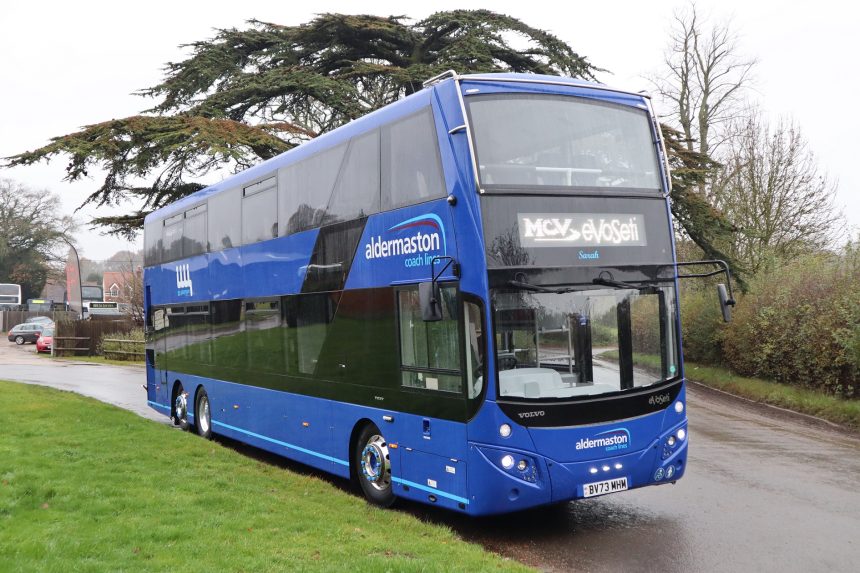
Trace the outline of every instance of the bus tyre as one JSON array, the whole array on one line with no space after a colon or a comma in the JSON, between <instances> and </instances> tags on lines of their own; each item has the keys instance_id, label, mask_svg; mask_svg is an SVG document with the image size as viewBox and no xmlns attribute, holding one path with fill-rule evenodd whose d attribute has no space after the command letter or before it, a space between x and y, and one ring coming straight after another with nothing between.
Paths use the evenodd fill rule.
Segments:
<instances>
[{"instance_id":1,"label":"bus tyre","mask_svg":"<svg viewBox=\"0 0 860 573\"><path fill-rule=\"evenodd\" d=\"M25 339L20 335L19 335L15 337L15 341L16 345L22 345L25 343Z\"/></svg>"},{"instance_id":2,"label":"bus tyre","mask_svg":"<svg viewBox=\"0 0 860 573\"><path fill-rule=\"evenodd\" d=\"M188 409L187 398L187 394L181 384L177 384L175 391L172 410L171 419L174 425L178 426L184 431L188 431L190 427L187 415Z\"/></svg>"},{"instance_id":3,"label":"bus tyre","mask_svg":"<svg viewBox=\"0 0 860 573\"><path fill-rule=\"evenodd\" d=\"M208 440L212 438L211 423L211 413L210 404L207 392L201 387L196 398L195 411L195 418L197 433L202 437Z\"/></svg>"},{"instance_id":4,"label":"bus tyre","mask_svg":"<svg viewBox=\"0 0 860 573\"><path fill-rule=\"evenodd\" d=\"M370 423L363 428L358 438L352 458L356 475L364 495L371 503L383 507L390 507L395 501L392 485L391 474L391 468L388 445L378 428Z\"/></svg>"}]
</instances>

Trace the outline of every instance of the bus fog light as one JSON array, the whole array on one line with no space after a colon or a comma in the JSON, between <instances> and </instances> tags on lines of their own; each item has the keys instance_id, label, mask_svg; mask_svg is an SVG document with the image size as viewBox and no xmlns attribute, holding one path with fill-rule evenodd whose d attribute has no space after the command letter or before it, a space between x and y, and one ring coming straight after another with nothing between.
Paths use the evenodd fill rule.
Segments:
<instances>
[{"instance_id":1,"label":"bus fog light","mask_svg":"<svg viewBox=\"0 0 860 573\"><path fill-rule=\"evenodd\" d=\"M517 465L517 469L520 471L525 471L528 467L528 463L524 460L520 460Z\"/></svg>"},{"instance_id":2,"label":"bus fog light","mask_svg":"<svg viewBox=\"0 0 860 573\"><path fill-rule=\"evenodd\" d=\"M675 436L669 436L668 440L667 438L667 443L670 447L675 445L676 441L676 440Z\"/></svg>"},{"instance_id":3,"label":"bus fog light","mask_svg":"<svg viewBox=\"0 0 860 573\"><path fill-rule=\"evenodd\" d=\"M499 433L501 437L506 438L510 436L512 432L511 426L505 423L501 425L499 429Z\"/></svg>"},{"instance_id":4,"label":"bus fog light","mask_svg":"<svg viewBox=\"0 0 860 573\"><path fill-rule=\"evenodd\" d=\"M675 472L675 465L671 465L666 468L666 479L670 479L674 476Z\"/></svg>"},{"instance_id":5,"label":"bus fog light","mask_svg":"<svg viewBox=\"0 0 860 573\"><path fill-rule=\"evenodd\" d=\"M684 403L681 401L677 401L674 406L675 411L680 414L684 411Z\"/></svg>"},{"instance_id":6,"label":"bus fog light","mask_svg":"<svg viewBox=\"0 0 860 573\"><path fill-rule=\"evenodd\" d=\"M684 428L678 430L676 434L678 439L683 441L686 436L686 432Z\"/></svg>"},{"instance_id":7,"label":"bus fog light","mask_svg":"<svg viewBox=\"0 0 860 573\"><path fill-rule=\"evenodd\" d=\"M515 461L512 455L506 454L508 455L503 456L501 460L501 463L504 469L511 469L514 465Z\"/></svg>"}]
</instances>

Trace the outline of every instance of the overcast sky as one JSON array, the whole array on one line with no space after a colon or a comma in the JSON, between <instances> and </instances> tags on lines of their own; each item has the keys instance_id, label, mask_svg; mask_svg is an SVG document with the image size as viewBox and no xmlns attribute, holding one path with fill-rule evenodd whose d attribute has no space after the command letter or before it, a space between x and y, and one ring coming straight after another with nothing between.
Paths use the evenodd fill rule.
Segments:
<instances>
[{"instance_id":1,"label":"overcast sky","mask_svg":"<svg viewBox=\"0 0 860 573\"><path fill-rule=\"evenodd\" d=\"M637 90L649 88L643 76L659 71L673 12L686 3L681 0L665 1L617 0L610 2L436 1L431 9L408 8L410 3L372 0L363 3L319 0L307 3L211 0L203 2L151 0L144 2L25 2L5 3L0 10L0 157L46 145L51 137L70 133L85 125L133 115L154 104L131 93L160 82L165 62L183 60L189 53L178 46L211 37L215 28L243 27L249 18L291 25L305 22L321 12L403 14L419 19L433 11L463 8L487 8L519 18L529 25L551 31L596 65L611 72L598 77L607 84ZM838 201L856 235L860 224L860 179L857 156L860 116L850 103L860 87L857 74L851 71L860 53L857 42L857 17L852 3L841 0L820 0L814 3L754 2L747 0L699 0L700 12L720 21L730 17L740 37L739 52L758 59L754 98L772 117L789 116L795 119L808 139L823 169L839 181ZM100 183L99 178L71 184L63 181L66 158L60 157L48 164L0 171L0 176L59 194L63 211L71 214ZM139 246L101 235L84 227L77 235L84 256L102 260L120 249ZM83 223L95 216L132 210L132 205L110 209L85 208L76 214Z\"/></svg>"}]
</instances>

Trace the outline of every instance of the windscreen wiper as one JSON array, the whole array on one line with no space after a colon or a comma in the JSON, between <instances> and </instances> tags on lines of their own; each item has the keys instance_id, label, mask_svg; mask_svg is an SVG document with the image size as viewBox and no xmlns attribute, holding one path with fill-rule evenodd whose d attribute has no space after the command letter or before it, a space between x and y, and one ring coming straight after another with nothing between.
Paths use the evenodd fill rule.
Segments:
<instances>
[{"instance_id":1,"label":"windscreen wiper","mask_svg":"<svg viewBox=\"0 0 860 573\"><path fill-rule=\"evenodd\" d=\"M652 285L638 285L621 281L617 281L611 278L607 278L600 276L592 280L593 284L604 286L608 286L621 289L627 289L636 290L642 293L654 294L660 290Z\"/></svg>"},{"instance_id":2,"label":"windscreen wiper","mask_svg":"<svg viewBox=\"0 0 860 573\"><path fill-rule=\"evenodd\" d=\"M519 290L525 290L535 292L558 294L568 293L578 289L570 287L554 288L531 284L526 282L511 280L506 284Z\"/></svg>"}]
</instances>

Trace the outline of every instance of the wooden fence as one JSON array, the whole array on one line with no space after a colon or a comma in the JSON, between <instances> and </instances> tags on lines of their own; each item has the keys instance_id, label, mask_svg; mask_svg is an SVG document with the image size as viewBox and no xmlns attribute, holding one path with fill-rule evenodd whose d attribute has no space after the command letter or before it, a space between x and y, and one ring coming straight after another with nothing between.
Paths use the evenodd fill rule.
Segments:
<instances>
[{"instance_id":1,"label":"wooden fence","mask_svg":"<svg viewBox=\"0 0 860 573\"><path fill-rule=\"evenodd\" d=\"M82 321L75 321L57 322L53 340L53 351L55 356L95 356L98 352L98 346L104 336L114 334L121 335L128 332L134 328L134 323L130 320L116 320Z\"/></svg>"},{"instance_id":2,"label":"wooden fence","mask_svg":"<svg viewBox=\"0 0 860 573\"><path fill-rule=\"evenodd\" d=\"M5 310L0 312L0 331L6 332L16 325L28 322L29 319L40 316L46 316L51 318L56 322L76 320L77 316L76 312L64 311L45 311L47 312L33 311Z\"/></svg>"}]
</instances>

